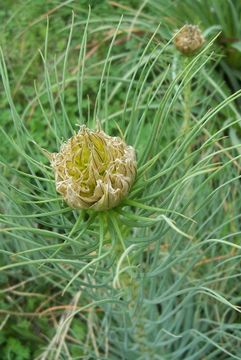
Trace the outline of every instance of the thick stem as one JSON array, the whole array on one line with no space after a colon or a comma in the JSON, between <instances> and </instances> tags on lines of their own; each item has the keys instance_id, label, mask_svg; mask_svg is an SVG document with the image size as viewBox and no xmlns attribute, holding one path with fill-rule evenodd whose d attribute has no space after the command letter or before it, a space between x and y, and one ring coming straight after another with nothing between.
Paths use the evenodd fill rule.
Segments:
<instances>
[{"instance_id":1,"label":"thick stem","mask_svg":"<svg viewBox=\"0 0 241 360\"><path fill-rule=\"evenodd\" d=\"M185 86L183 90L183 119L182 132L184 135L188 132L190 128L191 114L191 79ZM183 62L183 66L184 68L188 65L189 59L187 58L185 58Z\"/></svg>"}]
</instances>

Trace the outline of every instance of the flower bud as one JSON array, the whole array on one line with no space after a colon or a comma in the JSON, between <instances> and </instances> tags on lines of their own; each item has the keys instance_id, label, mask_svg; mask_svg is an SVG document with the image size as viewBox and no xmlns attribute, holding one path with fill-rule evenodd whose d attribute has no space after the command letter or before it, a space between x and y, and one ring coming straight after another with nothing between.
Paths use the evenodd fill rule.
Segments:
<instances>
[{"instance_id":1,"label":"flower bud","mask_svg":"<svg viewBox=\"0 0 241 360\"><path fill-rule=\"evenodd\" d=\"M133 147L126 145L124 141L118 137L112 137L101 131L94 131L82 126L77 134L72 137L65 143L61 147L59 153L54 153L50 155L50 159L55 175L56 189L64 198L70 207L80 209L106 210L117 206L120 202L128 193L135 179L136 173L136 162L135 151Z\"/></svg>"},{"instance_id":2,"label":"flower bud","mask_svg":"<svg viewBox=\"0 0 241 360\"><path fill-rule=\"evenodd\" d=\"M182 54L187 55L192 55L198 50L201 48L204 42L204 38L198 26L192 25L185 25L177 34L175 38L174 39L174 44L175 46Z\"/></svg>"}]
</instances>

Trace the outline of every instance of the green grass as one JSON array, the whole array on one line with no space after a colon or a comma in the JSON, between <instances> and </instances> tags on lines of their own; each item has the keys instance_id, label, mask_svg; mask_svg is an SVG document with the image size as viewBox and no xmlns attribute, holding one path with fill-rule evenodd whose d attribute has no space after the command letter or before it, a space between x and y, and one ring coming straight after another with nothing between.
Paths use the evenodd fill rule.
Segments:
<instances>
[{"instance_id":1,"label":"green grass","mask_svg":"<svg viewBox=\"0 0 241 360\"><path fill-rule=\"evenodd\" d=\"M185 60L173 49L171 35L167 31L165 41L149 21L152 17L148 11L139 25L147 24L142 39L134 33L128 40L126 29L135 21L136 10L122 20L109 4L99 4L88 17L88 8L83 11L74 4L75 16L72 16L70 3L61 9L63 18L53 13L47 23L41 20L41 39L38 44L35 35L29 40L28 49L33 48L26 57L31 63L27 68L8 58L8 43L2 49L0 65L3 86L1 107L4 115L1 119L1 216L0 237L1 241L0 342L3 359L194 359L240 359L240 190L240 144L234 142L230 131L238 126L240 118L236 105L241 91L232 94L217 71L218 56L214 36L196 57ZM79 211L69 208L56 192L53 173L43 150L58 151L61 143L69 138L80 124L86 124L91 128L101 127L110 135L123 135L127 143L137 150L138 170L137 179L128 196L118 207L105 212ZM30 7L26 15L35 20L41 12ZM100 21L107 7L111 12L110 23ZM55 48L55 42L61 35L61 40ZM17 17L8 24L15 24Z\"/></svg>"}]
</instances>

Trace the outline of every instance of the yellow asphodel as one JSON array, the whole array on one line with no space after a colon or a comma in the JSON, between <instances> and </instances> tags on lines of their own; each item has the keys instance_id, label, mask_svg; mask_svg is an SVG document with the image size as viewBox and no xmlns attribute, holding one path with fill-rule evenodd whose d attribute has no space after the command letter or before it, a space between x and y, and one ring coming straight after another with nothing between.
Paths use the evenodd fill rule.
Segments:
<instances>
[{"instance_id":1,"label":"yellow asphodel","mask_svg":"<svg viewBox=\"0 0 241 360\"><path fill-rule=\"evenodd\" d=\"M109 136L102 131L94 131L82 126L77 134L72 137L65 143L61 147L60 151L50 155L50 161L55 173L56 189L63 197L70 207L80 209L93 209L98 211L110 209L118 205L123 198L127 195L135 179L136 173L136 158L134 148L125 144L121 138Z\"/></svg>"}]
</instances>

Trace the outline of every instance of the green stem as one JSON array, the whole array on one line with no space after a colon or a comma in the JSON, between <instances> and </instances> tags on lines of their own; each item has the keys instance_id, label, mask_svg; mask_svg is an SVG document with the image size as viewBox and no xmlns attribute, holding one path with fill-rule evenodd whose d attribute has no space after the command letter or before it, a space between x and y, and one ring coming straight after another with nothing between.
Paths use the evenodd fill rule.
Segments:
<instances>
[{"instance_id":1,"label":"green stem","mask_svg":"<svg viewBox=\"0 0 241 360\"><path fill-rule=\"evenodd\" d=\"M191 94L191 80L189 80L187 84L185 86L183 90L183 114L183 118L182 133L185 134L189 131L190 127L191 115L191 100L190 102ZM183 62L183 66L184 68L188 65L189 59L187 58L185 58Z\"/></svg>"},{"instance_id":2,"label":"green stem","mask_svg":"<svg viewBox=\"0 0 241 360\"><path fill-rule=\"evenodd\" d=\"M184 105L183 103L184 108L183 112L184 118L183 129L183 133L186 134L189 130L190 127L191 113L190 99L191 93L191 81L185 86L184 91Z\"/></svg>"}]
</instances>

